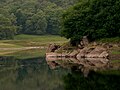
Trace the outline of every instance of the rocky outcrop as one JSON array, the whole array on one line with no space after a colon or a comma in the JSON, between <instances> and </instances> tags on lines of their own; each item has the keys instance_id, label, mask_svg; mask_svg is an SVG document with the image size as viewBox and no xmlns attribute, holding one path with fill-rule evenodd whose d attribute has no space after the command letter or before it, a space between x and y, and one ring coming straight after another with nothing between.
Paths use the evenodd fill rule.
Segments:
<instances>
[{"instance_id":1,"label":"rocky outcrop","mask_svg":"<svg viewBox=\"0 0 120 90\"><path fill-rule=\"evenodd\" d=\"M78 55L75 57L79 58L83 57L84 58L108 58L108 54L107 49L104 49L106 48L99 46L95 46L97 47L86 47L81 50L80 51Z\"/></svg>"},{"instance_id":2,"label":"rocky outcrop","mask_svg":"<svg viewBox=\"0 0 120 90\"><path fill-rule=\"evenodd\" d=\"M55 52L55 50L56 50L61 47L60 46L60 45L53 44L49 44L49 45L46 52L48 53L51 52Z\"/></svg>"},{"instance_id":3,"label":"rocky outcrop","mask_svg":"<svg viewBox=\"0 0 120 90\"><path fill-rule=\"evenodd\" d=\"M88 40L87 36L83 36L82 40L80 41L80 45L83 46L87 46L89 44L89 40Z\"/></svg>"},{"instance_id":4,"label":"rocky outcrop","mask_svg":"<svg viewBox=\"0 0 120 90\"><path fill-rule=\"evenodd\" d=\"M108 58L109 55L107 49L104 48L100 46L95 46L97 47L86 47L82 49L74 50L72 51L74 52L68 53L57 53L53 52L49 53L46 53L46 57L49 57L47 58L52 57L67 57L65 58L69 57L73 57L78 59L81 58Z\"/></svg>"},{"instance_id":5,"label":"rocky outcrop","mask_svg":"<svg viewBox=\"0 0 120 90\"><path fill-rule=\"evenodd\" d=\"M68 48L70 47L68 47L64 48L59 46L59 45L54 44L50 44L47 50L46 56L47 58L52 57L56 57L54 58L59 57L70 57L68 58L73 57L78 59L81 58L108 58L108 50L107 52L108 47L111 47L106 44L103 44L101 45L95 42L91 44L89 44L89 40L88 40L87 36L84 36L82 40L81 39L80 43L77 48L69 51L69 50ZM61 52L56 52L59 51ZM64 51L66 52L63 52Z\"/></svg>"},{"instance_id":6,"label":"rocky outcrop","mask_svg":"<svg viewBox=\"0 0 120 90\"><path fill-rule=\"evenodd\" d=\"M74 51L67 55L70 57L76 57L79 52L76 50L72 50Z\"/></svg>"}]
</instances>

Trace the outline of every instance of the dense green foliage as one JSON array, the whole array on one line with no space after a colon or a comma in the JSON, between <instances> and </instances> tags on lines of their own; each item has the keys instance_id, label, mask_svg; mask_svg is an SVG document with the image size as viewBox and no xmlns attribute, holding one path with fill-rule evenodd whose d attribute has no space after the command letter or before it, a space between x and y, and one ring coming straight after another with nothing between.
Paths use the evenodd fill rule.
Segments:
<instances>
[{"instance_id":1,"label":"dense green foliage","mask_svg":"<svg viewBox=\"0 0 120 90\"><path fill-rule=\"evenodd\" d=\"M60 28L60 19L63 11L78 1L79 0L56 0L58 1L54 0L0 0L0 39L9 39L13 38L14 34L22 34L20 33L29 34L35 34L39 35L50 34L59 34Z\"/></svg>"},{"instance_id":2,"label":"dense green foliage","mask_svg":"<svg viewBox=\"0 0 120 90\"><path fill-rule=\"evenodd\" d=\"M17 27L15 25L15 16L12 14L10 14L10 16L8 11L1 8L0 9L0 39L13 39L14 35L16 32Z\"/></svg>"},{"instance_id":3,"label":"dense green foliage","mask_svg":"<svg viewBox=\"0 0 120 90\"><path fill-rule=\"evenodd\" d=\"M80 3L79 3L73 7L67 10L64 14L62 20L63 27L62 30L62 35L66 37L72 39L70 40L76 42L80 40L83 36L88 36L90 40L94 40L104 38L106 38L120 36L120 4L120 0L81 0Z\"/></svg>"}]
</instances>

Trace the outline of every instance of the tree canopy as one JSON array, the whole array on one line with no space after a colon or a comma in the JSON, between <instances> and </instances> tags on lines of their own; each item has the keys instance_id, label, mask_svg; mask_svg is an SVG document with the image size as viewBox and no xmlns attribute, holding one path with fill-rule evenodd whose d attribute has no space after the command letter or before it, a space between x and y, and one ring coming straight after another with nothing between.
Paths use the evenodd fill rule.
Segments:
<instances>
[{"instance_id":1,"label":"tree canopy","mask_svg":"<svg viewBox=\"0 0 120 90\"><path fill-rule=\"evenodd\" d=\"M2 31L3 32L5 33L8 29L13 35L12 36L14 36L16 34L32 34L36 35L53 34L59 34L60 28L60 21L63 11L71 6L77 2L79 0L0 0L0 34L4 36L1 36L0 35L1 39L8 39L3 35ZM11 36L10 34L8 35ZM2 20L3 19L5 20ZM15 33L12 33L13 32Z\"/></svg>"},{"instance_id":2,"label":"tree canopy","mask_svg":"<svg viewBox=\"0 0 120 90\"><path fill-rule=\"evenodd\" d=\"M88 36L90 40L94 40L102 38L106 38L120 36L120 0L81 0L80 2L71 8L70 8L63 14L62 19L62 35L66 37L66 38L70 38L72 42L76 42L80 40L84 36Z\"/></svg>"}]
</instances>

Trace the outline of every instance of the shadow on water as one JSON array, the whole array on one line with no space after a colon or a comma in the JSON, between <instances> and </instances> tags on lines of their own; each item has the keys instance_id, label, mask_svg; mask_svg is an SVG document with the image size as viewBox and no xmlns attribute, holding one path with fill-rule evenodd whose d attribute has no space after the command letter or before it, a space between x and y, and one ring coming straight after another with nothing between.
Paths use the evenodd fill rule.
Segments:
<instances>
[{"instance_id":1,"label":"shadow on water","mask_svg":"<svg viewBox=\"0 0 120 90\"><path fill-rule=\"evenodd\" d=\"M67 74L68 75L63 76L64 88L66 90L120 90L120 85L119 87L120 81L120 69L115 70L113 65L112 69L111 66L111 65L108 59L96 58L92 58L94 59L90 58L82 59L79 60L71 58L63 58L65 59L60 59L56 60L52 59L47 59L47 62L52 69L60 67L60 66L64 68L70 68L71 70L72 71Z\"/></svg>"},{"instance_id":2,"label":"shadow on water","mask_svg":"<svg viewBox=\"0 0 120 90\"><path fill-rule=\"evenodd\" d=\"M81 72L76 71L72 71L72 72L68 74L66 76L65 75L63 79L65 86L64 85L65 89L66 90L120 90L120 85L119 87L120 83L120 71L118 75L118 71L116 72L115 70L113 73L109 73L112 71L108 72L104 72L100 73L100 72L91 71L88 76L89 77L84 77L84 74Z\"/></svg>"}]
</instances>

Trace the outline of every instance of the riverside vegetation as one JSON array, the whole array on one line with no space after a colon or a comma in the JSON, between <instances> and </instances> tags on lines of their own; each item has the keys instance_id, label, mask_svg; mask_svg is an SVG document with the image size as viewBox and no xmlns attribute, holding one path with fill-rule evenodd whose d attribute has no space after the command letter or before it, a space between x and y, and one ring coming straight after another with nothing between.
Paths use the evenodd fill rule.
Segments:
<instances>
[{"instance_id":1,"label":"riverside vegetation","mask_svg":"<svg viewBox=\"0 0 120 90\"><path fill-rule=\"evenodd\" d=\"M85 0L80 0L77 4L67 10L66 11L63 15L62 18L62 30L61 32L63 36L69 39L72 46L78 46L78 44L80 44L81 39L82 41L83 36L87 36L90 42L98 41L99 43L106 42L108 45L109 47L109 44L114 44L112 49L108 50L113 54L116 54L112 56L116 57L114 56L119 57L116 59L119 59L120 53L120 24L119 26L120 14L119 10L120 8L120 0Z\"/></svg>"},{"instance_id":2,"label":"riverside vegetation","mask_svg":"<svg viewBox=\"0 0 120 90\"><path fill-rule=\"evenodd\" d=\"M120 9L120 0L80 0L78 4L77 4L65 11L62 17L62 32L61 30L62 35L68 39L70 39L70 45L60 46L54 45L50 45L50 48L48 48L48 53L46 53L46 54L48 61L51 60L51 61L57 59L61 60L62 59L69 58L68 61L73 61L74 63L75 64L78 60L80 65L84 62L83 67L86 66L86 61L88 65L89 64L94 67L96 63L91 60L84 60L82 59L87 57L95 59L95 57L97 62L97 58L100 57L108 58L110 63L112 63L114 66L109 65L112 67L116 66L114 67L119 70L120 64L119 65L120 57L120 28L119 26L120 12L116 12ZM89 38L90 44L87 44L89 45L83 47L83 43L81 43L82 39L85 36ZM102 45L102 49L106 51L101 53L100 54L101 50L100 48L98 49L99 45L101 47ZM99 63L98 61L98 64L102 63L106 63L107 65L107 60L103 60L105 62L101 62L102 60L102 58ZM55 65L59 65L59 63L53 62ZM89 70L85 71L87 74ZM75 59L72 58L70 57L74 57ZM51 51L49 54L49 50ZM74 60L76 59L77 57L77 60Z\"/></svg>"},{"instance_id":3,"label":"riverside vegetation","mask_svg":"<svg viewBox=\"0 0 120 90\"><path fill-rule=\"evenodd\" d=\"M0 3L0 88L3 90L56 90L116 90L120 90L119 84L120 82L120 21L120 0L1 0ZM55 55L51 57L45 57L46 47L49 47L47 51ZM89 56L91 58L85 58ZM85 40L86 36L88 39ZM64 37L60 37L60 35Z\"/></svg>"}]
</instances>

